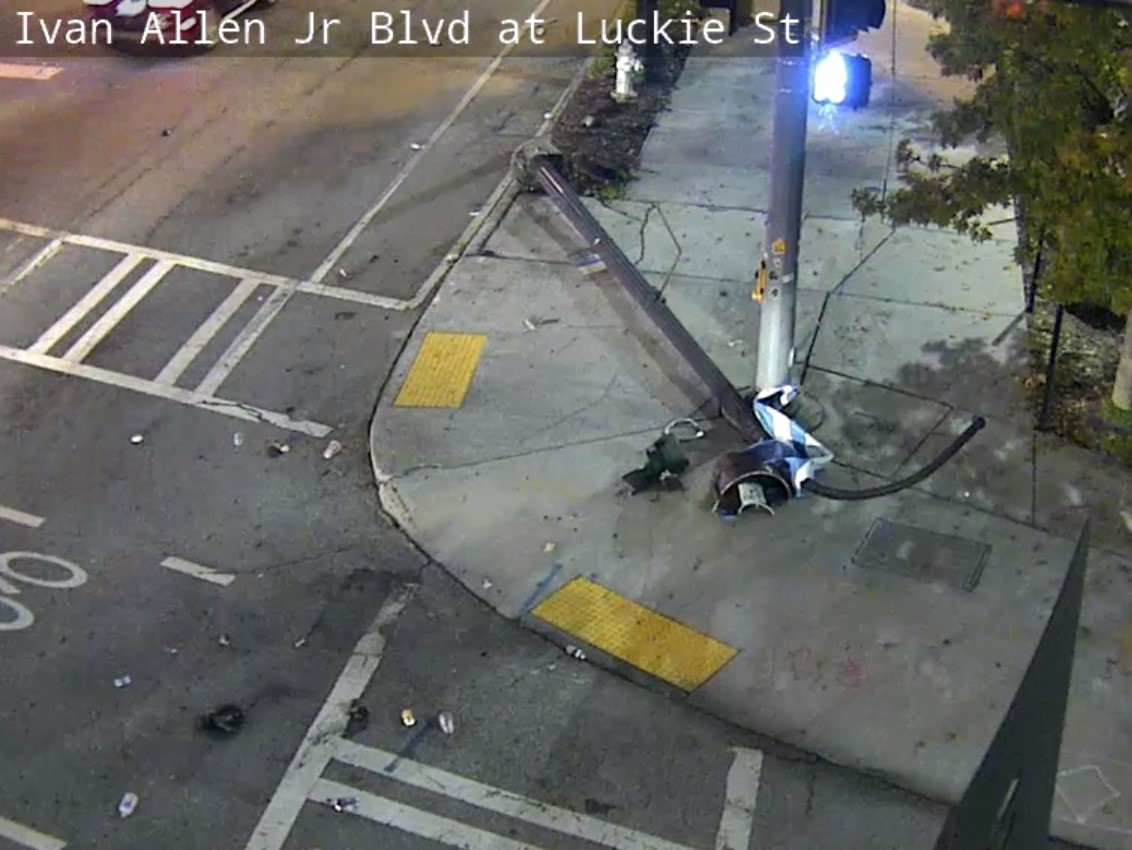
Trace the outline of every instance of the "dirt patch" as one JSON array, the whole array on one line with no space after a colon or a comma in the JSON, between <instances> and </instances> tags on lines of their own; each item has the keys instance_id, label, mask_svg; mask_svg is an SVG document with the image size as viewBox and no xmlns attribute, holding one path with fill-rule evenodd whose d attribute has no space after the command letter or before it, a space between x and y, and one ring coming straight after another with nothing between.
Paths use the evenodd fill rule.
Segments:
<instances>
[{"instance_id":1,"label":"dirt patch","mask_svg":"<svg viewBox=\"0 0 1132 850\"><path fill-rule=\"evenodd\" d=\"M565 176L580 194L615 198L636 173L643 145L658 116L666 107L671 92L680 76L691 47L679 46L662 49L652 62L651 71L634 85L638 96L632 101L620 103L613 98L616 76L616 53L613 47L604 48L595 59L587 76L564 109L552 132L552 141L565 156ZM692 0L662 0L659 11L665 18L678 18L688 12L702 21L705 12ZM623 17L629 21L633 16L627 13Z\"/></svg>"},{"instance_id":2,"label":"dirt patch","mask_svg":"<svg viewBox=\"0 0 1132 850\"><path fill-rule=\"evenodd\" d=\"M616 194L631 179L639 164L640 154L648 134L665 105L684 64L681 56L676 67L670 62L663 79L653 83L642 83L637 86L638 98L623 105L612 98L616 71L612 70L586 78L564 110L553 132L552 140L565 156L566 177L579 193L593 195Z\"/></svg>"},{"instance_id":3,"label":"dirt patch","mask_svg":"<svg viewBox=\"0 0 1132 850\"><path fill-rule=\"evenodd\" d=\"M1067 308L1063 313L1060 343L1052 397L1046 425L1048 430L1087 449L1106 455L1132 465L1132 418L1115 410L1111 402L1111 392L1119 359L1123 328L1120 318L1102 310ZM1038 298L1028 322L1032 374L1024 382L1036 419L1040 414L1045 394L1046 374L1057 305Z\"/></svg>"}]
</instances>

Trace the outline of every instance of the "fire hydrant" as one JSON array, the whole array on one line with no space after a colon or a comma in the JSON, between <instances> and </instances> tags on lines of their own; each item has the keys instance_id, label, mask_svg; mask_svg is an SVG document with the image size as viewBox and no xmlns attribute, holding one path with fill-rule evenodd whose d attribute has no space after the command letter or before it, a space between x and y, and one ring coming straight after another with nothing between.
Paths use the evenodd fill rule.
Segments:
<instances>
[{"instance_id":1,"label":"fire hydrant","mask_svg":"<svg viewBox=\"0 0 1132 850\"><path fill-rule=\"evenodd\" d=\"M643 63L637 58L630 41L622 41L618 51L618 57L616 63L616 75L615 90L613 94L614 99L620 102L636 99L637 94L634 88L634 82L643 69Z\"/></svg>"}]
</instances>

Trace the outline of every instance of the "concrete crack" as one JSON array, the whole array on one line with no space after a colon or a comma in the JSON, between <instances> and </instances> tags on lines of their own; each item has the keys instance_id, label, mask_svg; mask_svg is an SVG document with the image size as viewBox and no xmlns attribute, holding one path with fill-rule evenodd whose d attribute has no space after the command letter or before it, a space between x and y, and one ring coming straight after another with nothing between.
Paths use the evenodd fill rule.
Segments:
<instances>
[{"instance_id":1,"label":"concrete crack","mask_svg":"<svg viewBox=\"0 0 1132 850\"><path fill-rule=\"evenodd\" d=\"M671 264L659 289L659 294L663 294L675 273L683 256L683 251L679 240L663 212L658 205L654 205L661 222L664 226L676 250L676 254ZM642 255L644 245L642 235Z\"/></svg>"},{"instance_id":2,"label":"concrete crack","mask_svg":"<svg viewBox=\"0 0 1132 850\"><path fill-rule=\"evenodd\" d=\"M554 429L573 418L589 410L598 405L606 399L619 377L619 372L613 376L597 398L577 409L563 416L546 426L532 433L525 442L529 442L529 440Z\"/></svg>"}]
</instances>

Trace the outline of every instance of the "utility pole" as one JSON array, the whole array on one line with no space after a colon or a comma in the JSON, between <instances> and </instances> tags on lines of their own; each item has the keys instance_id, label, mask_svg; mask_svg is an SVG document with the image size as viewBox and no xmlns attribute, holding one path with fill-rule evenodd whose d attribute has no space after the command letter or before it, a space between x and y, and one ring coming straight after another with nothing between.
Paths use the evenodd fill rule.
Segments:
<instances>
[{"instance_id":1,"label":"utility pole","mask_svg":"<svg viewBox=\"0 0 1132 850\"><path fill-rule=\"evenodd\" d=\"M802 214L808 110L810 97L810 26L811 0L779 0L779 8L771 172L771 188L765 247L755 295L761 301L754 387L758 391L779 387L790 383L790 371L795 359L794 344L799 248Z\"/></svg>"}]
</instances>

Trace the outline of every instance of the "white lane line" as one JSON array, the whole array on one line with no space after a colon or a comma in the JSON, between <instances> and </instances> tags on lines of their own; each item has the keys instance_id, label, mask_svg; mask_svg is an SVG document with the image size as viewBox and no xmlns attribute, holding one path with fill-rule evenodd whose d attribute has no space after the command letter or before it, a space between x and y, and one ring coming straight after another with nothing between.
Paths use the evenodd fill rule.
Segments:
<instances>
[{"instance_id":1,"label":"white lane line","mask_svg":"<svg viewBox=\"0 0 1132 850\"><path fill-rule=\"evenodd\" d=\"M415 310L425 302L443 279L488 226L492 215L484 215L473 220L447 254L410 300L398 300L389 309L404 311ZM547 134L557 121L566 105L585 79L592 63L588 61L581 65L535 133L536 139ZM509 171L496 187L483 205L483 210L495 212L503 197L514 190L514 177Z\"/></svg>"},{"instance_id":2,"label":"white lane line","mask_svg":"<svg viewBox=\"0 0 1132 850\"><path fill-rule=\"evenodd\" d=\"M309 278L307 282L316 284L321 283L370 224L387 204L395 193L414 171L422 160L459 118L517 45L509 44L500 51L473 84L453 110L433 132L428 139L400 171L379 198L354 225ZM529 17L537 19L552 0L542 0Z\"/></svg>"},{"instance_id":3,"label":"white lane line","mask_svg":"<svg viewBox=\"0 0 1132 850\"><path fill-rule=\"evenodd\" d=\"M496 813L524 821L534 825L618 850L690 850L682 845L566 809L558 807L410 760L382 750L361 745L349 740L343 740L338 743L333 759L350 765Z\"/></svg>"},{"instance_id":4,"label":"white lane line","mask_svg":"<svg viewBox=\"0 0 1132 850\"><path fill-rule=\"evenodd\" d=\"M160 282L175 267L169 261L159 262L148 271L67 350L62 359L80 363Z\"/></svg>"},{"instance_id":5,"label":"white lane line","mask_svg":"<svg viewBox=\"0 0 1132 850\"><path fill-rule=\"evenodd\" d=\"M280 850L311 791L333 756L335 747L346 729L351 702L361 697L380 665L385 646L385 639L382 632L396 620L412 598L416 586L409 586L392 594L383 604L371 626L359 641L323 706L309 728L244 850Z\"/></svg>"},{"instance_id":6,"label":"white lane line","mask_svg":"<svg viewBox=\"0 0 1132 850\"><path fill-rule=\"evenodd\" d=\"M263 333L271 322L287 304L294 290L280 289L273 292L240 332L206 375L196 389L198 393L209 395L217 391Z\"/></svg>"},{"instance_id":7,"label":"white lane line","mask_svg":"<svg viewBox=\"0 0 1132 850\"><path fill-rule=\"evenodd\" d=\"M222 573L214 569L177 557L171 556L164 559L161 563L162 567L208 582L222 586L228 586L235 580L236 576L232 574Z\"/></svg>"},{"instance_id":8,"label":"white lane line","mask_svg":"<svg viewBox=\"0 0 1132 850\"><path fill-rule=\"evenodd\" d=\"M0 505L0 519L32 528L38 528L45 522L44 518Z\"/></svg>"},{"instance_id":9,"label":"white lane line","mask_svg":"<svg viewBox=\"0 0 1132 850\"><path fill-rule=\"evenodd\" d=\"M157 261L166 261L195 270L238 279L254 279L265 284L277 286L295 286L299 281L291 278L234 266L191 256L103 238L57 230L7 219L0 218L0 230L6 230L28 236L57 240L62 243L125 254L139 254Z\"/></svg>"},{"instance_id":10,"label":"white lane line","mask_svg":"<svg viewBox=\"0 0 1132 850\"><path fill-rule=\"evenodd\" d=\"M64 69L58 66L39 66L0 62L0 78L5 79L40 81L50 80Z\"/></svg>"},{"instance_id":11,"label":"white lane line","mask_svg":"<svg viewBox=\"0 0 1132 850\"><path fill-rule=\"evenodd\" d=\"M726 784L726 796L715 843L716 850L747 850L750 844L757 804L763 764L763 753L757 749L733 748L734 755Z\"/></svg>"},{"instance_id":12,"label":"white lane line","mask_svg":"<svg viewBox=\"0 0 1132 850\"><path fill-rule=\"evenodd\" d=\"M67 846L65 842L0 816L0 837L4 838L31 850L62 850Z\"/></svg>"},{"instance_id":13,"label":"white lane line","mask_svg":"<svg viewBox=\"0 0 1132 850\"><path fill-rule=\"evenodd\" d=\"M0 295L14 287L43 264L52 258L62 247L65 241L60 238L52 238L50 242L34 255L21 267L19 271L8 278L0 287Z\"/></svg>"},{"instance_id":14,"label":"white lane line","mask_svg":"<svg viewBox=\"0 0 1132 850\"><path fill-rule=\"evenodd\" d=\"M204 395L194 391L158 384L152 381L48 355L37 354L21 349L0 345L0 358L62 374L82 378L228 416L250 422L270 425L319 438L327 436L333 430L328 426L313 422L294 419L286 415L244 404Z\"/></svg>"},{"instance_id":15,"label":"white lane line","mask_svg":"<svg viewBox=\"0 0 1132 850\"><path fill-rule=\"evenodd\" d=\"M256 280L242 280L172 357L155 379L156 383L173 385L213 338L251 296L260 285Z\"/></svg>"},{"instance_id":16,"label":"white lane line","mask_svg":"<svg viewBox=\"0 0 1132 850\"><path fill-rule=\"evenodd\" d=\"M92 310L100 304L145 258L137 254L126 256L45 332L39 338L28 350L37 353L46 354Z\"/></svg>"},{"instance_id":17,"label":"white lane line","mask_svg":"<svg viewBox=\"0 0 1132 850\"><path fill-rule=\"evenodd\" d=\"M514 840L400 803L355 789L341 783L319 779L312 788L310 800L332 807L337 799L346 798L356 801L356 806L349 811L376 823L393 828L462 850L540 850L536 845Z\"/></svg>"}]
</instances>

